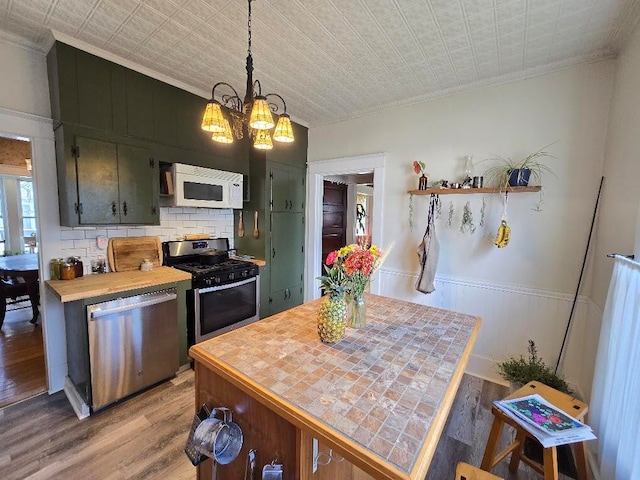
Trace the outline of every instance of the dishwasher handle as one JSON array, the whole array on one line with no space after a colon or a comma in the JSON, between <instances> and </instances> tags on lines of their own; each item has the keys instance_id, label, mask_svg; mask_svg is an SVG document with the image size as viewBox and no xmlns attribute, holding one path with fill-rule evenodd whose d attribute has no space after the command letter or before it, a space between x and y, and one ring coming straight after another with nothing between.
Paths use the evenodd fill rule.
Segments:
<instances>
[{"instance_id":1,"label":"dishwasher handle","mask_svg":"<svg viewBox=\"0 0 640 480\"><path fill-rule=\"evenodd\" d=\"M164 292L146 300L138 302L105 309L97 309L91 312L90 316L92 321L93 320L110 315L123 312L142 308L151 306L173 300L177 298L177 293L172 293Z\"/></svg>"}]
</instances>

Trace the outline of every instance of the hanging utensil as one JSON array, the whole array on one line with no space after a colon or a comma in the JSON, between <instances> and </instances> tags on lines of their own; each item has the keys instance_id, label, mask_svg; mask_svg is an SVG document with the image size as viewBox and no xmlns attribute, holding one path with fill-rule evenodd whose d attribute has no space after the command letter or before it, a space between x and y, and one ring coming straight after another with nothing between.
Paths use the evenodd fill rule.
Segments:
<instances>
[{"instance_id":1,"label":"hanging utensil","mask_svg":"<svg viewBox=\"0 0 640 480\"><path fill-rule=\"evenodd\" d=\"M255 480L256 458L256 449L250 449L247 456L247 462L245 466L245 471L244 480Z\"/></svg>"},{"instance_id":2,"label":"hanging utensil","mask_svg":"<svg viewBox=\"0 0 640 480\"><path fill-rule=\"evenodd\" d=\"M238 233L238 237L244 237L244 233L245 233L244 229L243 216L243 211L241 210L239 214Z\"/></svg>"},{"instance_id":3,"label":"hanging utensil","mask_svg":"<svg viewBox=\"0 0 640 480\"><path fill-rule=\"evenodd\" d=\"M257 239L259 238L258 219L258 211L255 211L254 214L254 225L253 236L256 240Z\"/></svg>"},{"instance_id":4,"label":"hanging utensil","mask_svg":"<svg viewBox=\"0 0 640 480\"><path fill-rule=\"evenodd\" d=\"M232 421L232 416L231 412L228 408L218 407L212 411L211 416L199 424L194 433L194 443L198 452L213 459L213 465L212 478L215 480L217 473L217 464L227 465L236 459L242 447L243 441L243 435L239 426ZM216 418L220 412L224 415L222 419Z\"/></svg>"}]
</instances>

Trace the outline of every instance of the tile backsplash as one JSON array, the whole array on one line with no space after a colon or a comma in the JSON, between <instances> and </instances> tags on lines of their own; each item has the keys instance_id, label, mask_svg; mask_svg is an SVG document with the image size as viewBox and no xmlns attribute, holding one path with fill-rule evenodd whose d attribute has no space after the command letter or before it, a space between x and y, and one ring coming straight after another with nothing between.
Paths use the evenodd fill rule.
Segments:
<instances>
[{"instance_id":1,"label":"tile backsplash","mask_svg":"<svg viewBox=\"0 0 640 480\"><path fill-rule=\"evenodd\" d=\"M178 236L190 233L208 233L216 237L229 237L230 248L233 248L233 238L234 218L232 209L216 209L185 207L160 207L160 226L125 226L121 225L89 227L77 227L73 228L61 227L61 239L62 249L59 256L65 258L72 256L80 256L84 266L84 274L91 274L90 260L96 259L100 256L107 257L107 251L98 249L96 243L96 237L101 235L108 238L117 237L152 236L158 236L161 241L176 240Z\"/></svg>"}]
</instances>

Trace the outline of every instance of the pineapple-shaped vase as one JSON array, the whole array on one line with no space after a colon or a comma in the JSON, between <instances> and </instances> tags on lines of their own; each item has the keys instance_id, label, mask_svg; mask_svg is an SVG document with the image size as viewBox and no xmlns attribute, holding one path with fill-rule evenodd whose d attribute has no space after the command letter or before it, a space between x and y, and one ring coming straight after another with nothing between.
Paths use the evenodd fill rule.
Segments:
<instances>
[{"instance_id":1,"label":"pineapple-shaped vase","mask_svg":"<svg viewBox=\"0 0 640 480\"><path fill-rule=\"evenodd\" d=\"M318 335L323 343L335 343L344 337L346 328L347 307L342 293L330 292L322 301L318 312L317 321Z\"/></svg>"}]
</instances>

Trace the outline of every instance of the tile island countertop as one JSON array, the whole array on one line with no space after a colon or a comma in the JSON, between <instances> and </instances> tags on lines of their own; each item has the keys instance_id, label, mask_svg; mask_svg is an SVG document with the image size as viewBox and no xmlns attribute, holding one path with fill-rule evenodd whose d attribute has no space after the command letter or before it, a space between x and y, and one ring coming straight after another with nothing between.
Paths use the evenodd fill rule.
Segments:
<instances>
[{"instance_id":1,"label":"tile island countertop","mask_svg":"<svg viewBox=\"0 0 640 480\"><path fill-rule=\"evenodd\" d=\"M222 382L228 382L241 392L284 419L298 431L296 442L303 438L317 438L325 445L336 450L357 468L376 478L401 479L422 479L426 474L481 324L480 318L375 295L367 295L367 327L356 330L348 327L346 337L332 346L321 343L316 332L316 316L320 300L310 302L192 347L190 353L196 362L196 380L206 369ZM297 478L311 478L310 468L306 464L311 454L298 443L295 455ZM329 478L336 473L314 474L312 478ZM197 392L205 391L207 382L203 381Z\"/></svg>"}]
</instances>

